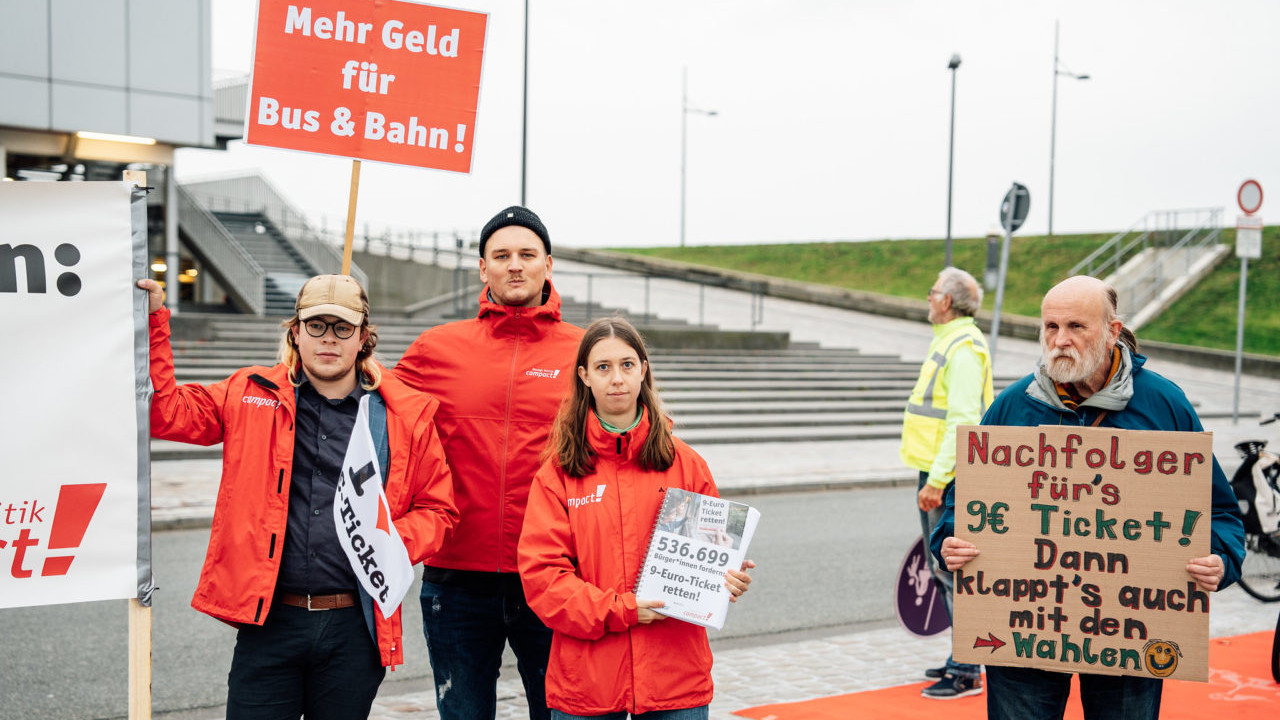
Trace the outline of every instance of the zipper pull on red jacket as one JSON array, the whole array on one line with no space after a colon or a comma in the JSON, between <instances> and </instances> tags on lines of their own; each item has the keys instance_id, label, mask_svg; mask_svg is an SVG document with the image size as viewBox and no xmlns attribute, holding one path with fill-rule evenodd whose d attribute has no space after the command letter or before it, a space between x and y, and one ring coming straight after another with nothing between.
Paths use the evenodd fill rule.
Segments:
<instances>
[{"instance_id":1,"label":"zipper pull on red jacket","mask_svg":"<svg viewBox=\"0 0 1280 720\"><path fill-rule=\"evenodd\" d=\"M618 455L621 456L622 454L622 435L618 435L616 439L616 450Z\"/></svg>"}]
</instances>

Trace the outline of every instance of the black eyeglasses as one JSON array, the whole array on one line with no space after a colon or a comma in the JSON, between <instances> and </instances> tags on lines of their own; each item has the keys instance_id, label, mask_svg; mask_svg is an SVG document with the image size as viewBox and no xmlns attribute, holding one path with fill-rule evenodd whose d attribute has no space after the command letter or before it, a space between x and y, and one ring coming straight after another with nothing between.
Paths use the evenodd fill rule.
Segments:
<instances>
[{"instance_id":1,"label":"black eyeglasses","mask_svg":"<svg viewBox=\"0 0 1280 720\"><path fill-rule=\"evenodd\" d=\"M332 328L334 335L341 340L350 339L356 330L356 326L344 321L327 322L317 319L312 319L304 322L304 326L309 336L320 338L324 337L329 328Z\"/></svg>"}]
</instances>

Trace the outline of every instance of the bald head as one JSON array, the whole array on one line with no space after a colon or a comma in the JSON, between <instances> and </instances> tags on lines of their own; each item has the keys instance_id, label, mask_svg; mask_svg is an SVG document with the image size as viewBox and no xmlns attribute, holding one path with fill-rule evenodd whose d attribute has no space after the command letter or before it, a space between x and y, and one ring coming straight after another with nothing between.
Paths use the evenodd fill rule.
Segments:
<instances>
[{"instance_id":1,"label":"bald head","mask_svg":"<svg viewBox=\"0 0 1280 720\"><path fill-rule=\"evenodd\" d=\"M1056 382L1073 384L1087 396L1100 389L1109 375L1112 351L1120 336L1122 324L1116 317L1108 286L1098 279L1087 276L1074 276L1051 288L1042 301L1040 334L1046 372Z\"/></svg>"},{"instance_id":2,"label":"bald head","mask_svg":"<svg viewBox=\"0 0 1280 720\"><path fill-rule=\"evenodd\" d=\"M1099 279L1090 276L1079 275L1068 278L1056 285L1047 292L1042 301L1042 314L1046 307L1067 304L1085 306L1096 306L1099 313L1105 313L1110 302L1108 298L1109 287Z\"/></svg>"}]
</instances>

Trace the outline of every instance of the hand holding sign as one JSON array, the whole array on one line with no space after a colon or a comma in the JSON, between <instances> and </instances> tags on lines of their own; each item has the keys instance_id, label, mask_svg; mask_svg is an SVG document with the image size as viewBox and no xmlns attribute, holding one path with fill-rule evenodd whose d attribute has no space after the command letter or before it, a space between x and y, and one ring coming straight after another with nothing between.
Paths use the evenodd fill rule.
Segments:
<instances>
[{"instance_id":1,"label":"hand holding sign","mask_svg":"<svg viewBox=\"0 0 1280 720\"><path fill-rule=\"evenodd\" d=\"M953 572L961 568L967 563L978 556L980 552L976 546L971 542L954 537L950 537L943 540L941 553L948 570Z\"/></svg>"}]
</instances>

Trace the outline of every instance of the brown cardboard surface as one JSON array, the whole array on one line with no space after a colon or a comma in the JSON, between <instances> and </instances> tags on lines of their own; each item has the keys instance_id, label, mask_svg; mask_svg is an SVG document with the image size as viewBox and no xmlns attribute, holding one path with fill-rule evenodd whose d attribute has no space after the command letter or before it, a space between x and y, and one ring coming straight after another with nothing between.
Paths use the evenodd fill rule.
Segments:
<instances>
[{"instance_id":1,"label":"brown cardboard surface","mask_svg":"<svg viewBox=\"0 0 1280 720\"><path fill-rule=\"evenodd\" d=\"M957 661L1064 671L1208 681L1209 593L1197 587L1185 569L1188 559L1209 555L1212 433L1145 432L1059 426L1025 427L964 426L958 429L955 536L975 543L981 554L955 574L954 656Z\"/></svg>"}]
</instances>

